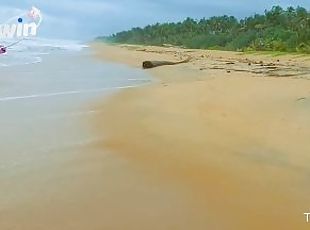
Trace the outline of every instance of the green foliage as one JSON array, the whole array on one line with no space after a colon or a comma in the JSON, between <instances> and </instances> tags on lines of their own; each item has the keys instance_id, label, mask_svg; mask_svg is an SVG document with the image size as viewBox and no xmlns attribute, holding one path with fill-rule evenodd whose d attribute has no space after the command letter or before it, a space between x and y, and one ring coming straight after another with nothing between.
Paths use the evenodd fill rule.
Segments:
<instances>
[{"instance_id":1,"label":"green foliage","mask_svg":"<svg viewBox=\"0 0 310 230\"><path fill-rule=\"evenodd\" d=\"M119 43L154 45L162 46L160 45L168 44L190 48L209 49L213 49L255 51L259 50L266 51L296 51L306 53L310 53L310 14L305 8L299 7L295 8L291 7L284 9L279 6L275 6L270 10L266 10L263 15L258 14L239 20L232 16L226 16L212 17L208 19L204 18L200 20L195 20L187 17L183 22L173 23L168 23L149 25L143 28L134 28L128 31L121 32L108 37L102 38L107 41Z\"/></svg>"},{"instance_id":2,"label":"green foliage","mask_svg":"<svg viewBox=\"0 0 310 230\"><path fill-rule=\"evenodd\" d=\"M298 45L297 50L298 51L304 53L310 54L310 45L303 43L302 43Z\"/></svg>"}]
</instances>

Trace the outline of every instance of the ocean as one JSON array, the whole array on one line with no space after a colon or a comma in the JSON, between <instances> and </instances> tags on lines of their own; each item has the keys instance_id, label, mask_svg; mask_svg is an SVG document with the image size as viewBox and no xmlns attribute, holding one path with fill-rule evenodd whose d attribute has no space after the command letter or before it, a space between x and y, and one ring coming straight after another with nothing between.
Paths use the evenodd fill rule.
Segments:
<instances>
[{"instance_id":1,"label":"ocean","mask_svg":"<svg viewBox=\"0 0 310 230\"><path fill-rule=\"evenodd\" d=\"M6 67L11 66L31 64L40 63L46 54L47 55L51 54L57 51L80 51L88 47L87 45L79 41L73 40L66 40L54 39L40 38L34 37L36 38L28 38L21 40L18 44L14 45L8 49L8 53L0 56L0 67ZM7 40L0 45L7 46L19 40Z\"/></svg>"}]
</instances>

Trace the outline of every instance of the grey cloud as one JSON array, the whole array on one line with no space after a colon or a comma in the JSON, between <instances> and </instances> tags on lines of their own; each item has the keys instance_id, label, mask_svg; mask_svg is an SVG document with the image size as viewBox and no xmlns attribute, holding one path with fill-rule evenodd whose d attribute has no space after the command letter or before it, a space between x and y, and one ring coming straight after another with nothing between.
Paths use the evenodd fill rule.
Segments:
<instances>
[{"instance_id":1,"label":"grey cloud","mask_svg":"<svg viewBox=\"0 0 310 230\"><path fill-rule=\"evenodd\" d=\"M41 28L42 36L86 39L101 35L105 35L136 26L142 26L159 22L181 20L189 16L195 18L210 17L210 16L227 14L242 17L255 13L260 13L274 5L280 5L284 7L291 5L295 6L300 5L310 9L310 2L305 0L261 0L253 2L252 0L218 0L214 1L198 0L115 0L59 0L55 1L45 0L1 0L0 19L2 22L8 15L35 5L41 9L44 15L44 21Z\"/></svg>"}]
</instances>

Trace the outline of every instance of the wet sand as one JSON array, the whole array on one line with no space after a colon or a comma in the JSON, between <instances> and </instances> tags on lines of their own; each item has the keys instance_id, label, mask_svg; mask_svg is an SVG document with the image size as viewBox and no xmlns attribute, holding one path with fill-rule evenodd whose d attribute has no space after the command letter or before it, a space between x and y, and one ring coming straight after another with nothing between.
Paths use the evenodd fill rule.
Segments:
<instances>
[{"instance_id":1,"label":"wet sand","mask_svg":"<svg viewBox=\"0 0 310 230\"><path fill-rule=\"evenodd\" d=\"M241 56L235 53L182 50L173 48L165 49L153 47L108 47L100 44L94 46L98 58L104 59L93 67L93 60L76 57L57 57L36 67L21 67L13 71L2 71L0 97L0 158L0 230L26 230L43 229L50 230L155 229L217 229L221 230L266 229L308 229L303 213L309 210L309 146L308 141L309 133L310 87L307 74L299 74L307 69L307 57L280 57L278 75L288 63L294 65L296 75L292 77L261 77L262 73L254 73L248 68L262 68L260 59L278 63L274 57L257 55ZM136 69L129 69L122 65L109 64L105 62L118 62L139 68L143 59L176 60L185 58L189 55L194 56L194 61L184 65L164 67L144 72L155 77L153 84L139 88L125 89L114 95L102 88L144 83L149 79ZM226 58L237 64L226 64ZM251 57L251 67L247 63ZM238 70L246 67L246 71Z\"/></svg>"},{"instance_id":2,"label":"wet sand","mask_svg":"<svg viewBox=\"0 0 310 230\"><path fill-rule=\"evenodd\" d=\"M106 229L111 229L110 214L116 219L124 215L117 210L128 191L138 189L135 185L135 178L145 179L133 170L126 166L126 161L111 156L108 151L90 147L104 137L91 132L91 122L99 111L90 108L93 101L101 100L127 86L135 86L149 81L149 77L141 71L132 69L122 65L104 63L93 58L89 51L73 52L57 52L44 56L43 62L38 64L1 68L0 83L0 230L28 230L43 229L47 230ZM125 177L120 177L120 172L124 172ZM151 196L157 196L155 191Z\"/></svg>"},{"instance_id":3,"label":"wet sand","mask_svg":"<svg viewBox=\"0 0 310 230\"><path fill-rule=\"evenodd\" d=\"M151 85L140 88L124 90L107 101L93 106L101 111L95 116L94 131L99 135L106 133L104 141L92 146L97 149L109 149L114 157L122 159L146 178L148 182L137 181L136 187L143 188L144 194L137 190L137 197L130 194L123 199L135 203L134 207L125 201L119 211L132 210L125 215L126 229L137 229L140 223L145 224L140 229L239 229L309 229L303 213L308 212L310 207L309 162L310 145L308 140L310 136L310 92L309 57L302 55L275 56L270 54L245 54L215 51L185 50L174 48L167 48L132 46L108 46L94 43L93 47L97 52L97 57L111 61L124 63L134 67L140 67L143 60L161 60L178 61L192 56L191 63L174 66L169 66L148 70L157 80ZM142 194L150 195L154 189L150 184L156 185L156 191L160 191L155 204L149 199L141 201ZM149 212L136 213L140 206L147 207ZM112 229L122 229L122 224L115 222ZM167 189L173 194L167 202Z\"/></svg>"}]
</instances>

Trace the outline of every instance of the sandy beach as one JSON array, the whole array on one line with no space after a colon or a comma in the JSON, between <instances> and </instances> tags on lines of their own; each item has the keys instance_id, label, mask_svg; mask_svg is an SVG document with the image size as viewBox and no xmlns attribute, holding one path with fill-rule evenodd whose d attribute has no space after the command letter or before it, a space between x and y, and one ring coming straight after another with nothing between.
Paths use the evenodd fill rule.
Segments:
<instances>
[{"instance_id":1,"label":"sandy beach","mask_svg":"<svg viewBox=\"0 0 310 230\"><path fill-rule=\"evenodd\" d=\"M244 54L228 52L133 46L109 46L93 43L91 52L71 53L61 53L45 57L43 63L3 69L1 77L0 104L1 129L0 134L0 229L9 230L103 230L169 229L186 230L190 229L201 230L211 229L226 230L270 229L301 230L309 228L303 213L309 211L310 200L309 171L310 101L309 61L307 56L299 55ZM190 63L173 66L168 66L142 71L141 66L143 60L159 60L178 61L191 57Z\"/></svg>"},{"instance_id":2,"label":"sandy beach","mask_svg":"<svg viewBox=\"0 0 310 230\"><path fill-rule=\"evenodd\" d=\"M305 222L304 212L308 212L310 207L310 186L308 181L310 170L309 162L310 112L310 62L309 56L295 54L281 55L270 53L255 53L249 54L220 51L189 50L170 47L165 48L122 45L112 46L97 43L93 45L97 57L106 61L123 63L135 68L140 68L143 60L160 60L179 61L191 57L191 62L182 65L161 67L145 71L154 77L154 82L148 86L124 90L104 102L99 102L93 106L101 111L94 120L94 132L105 137L105 141L92 146L96 149L108 149L114 156L127 162L129 167L138 171L148 182L139 182L135 185L145 191L126 197L137 206L132 208L126 201L122 207L131 210L126 216L126 229L217 229L221 230L272 229L308 229L310 225ZM155 191L162 191L154 202L146 199L142 205L139 194L149 194ZM141 205L149 211L143 213L136 211ZM121 229L121 224L116 223L112 229ZM166 188L171 192L167 199Z\"/></svg>"},{"instance_id":3,"label":"sandy beach","mask_svg":"<svg viewBox=\"0 0 310 230\"><path fill-rule=\"evenodd\" d=\"M2 0L0 11L0 148L0 230L310 230L310 1L268 1L224 0L210 1L88 0L46 1Z\"/></svg>"}]
</instances>

